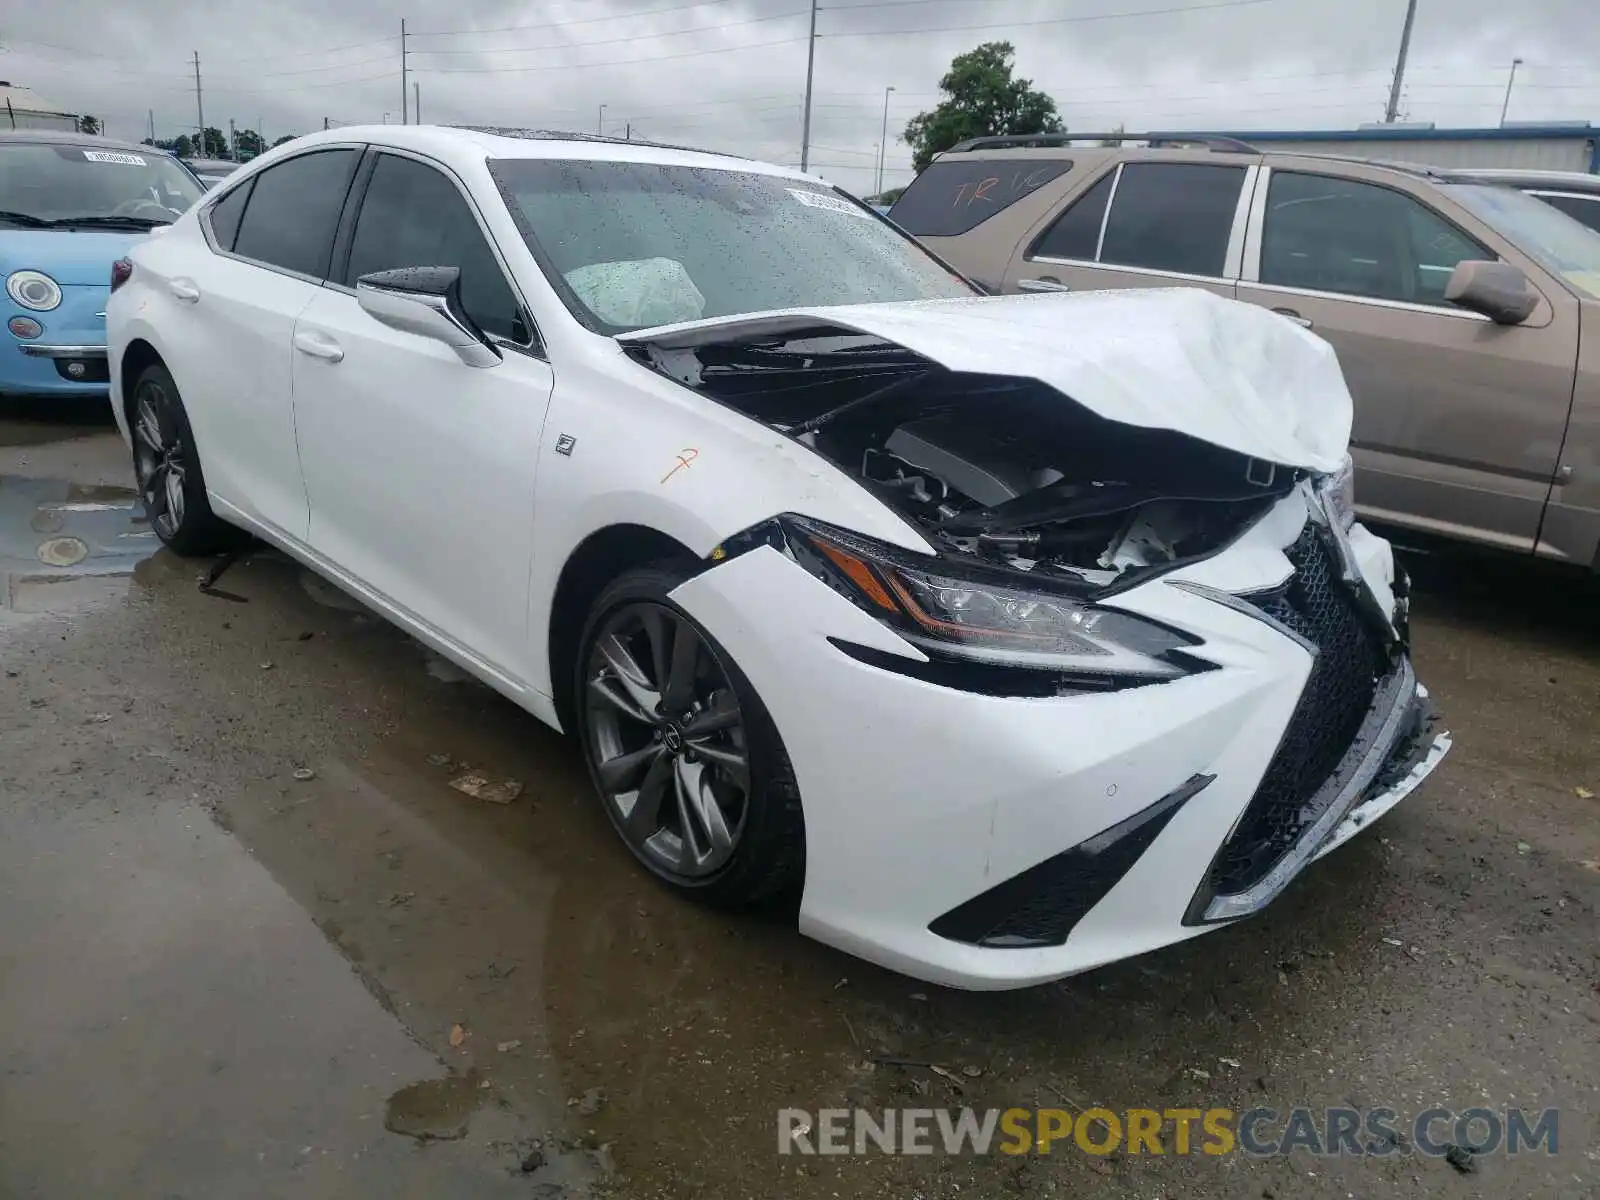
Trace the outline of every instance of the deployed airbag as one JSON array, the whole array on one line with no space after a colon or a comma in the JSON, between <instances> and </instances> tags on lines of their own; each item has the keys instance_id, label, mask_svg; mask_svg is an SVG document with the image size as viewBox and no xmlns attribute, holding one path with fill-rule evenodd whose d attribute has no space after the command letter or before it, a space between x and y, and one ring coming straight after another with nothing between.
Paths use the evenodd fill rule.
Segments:
<instances>
[{"instance_id":1,"label":"deployed airbag","mask_svg":"<svg viewBox=\"0 0 1600 1200\"><path fill-rule=\"evenodd\" d=\"M648 259L598 263L580 267L566 273L565 278L582 303L604 322L619 326L634 326L699 320L704 313L705 299L680 262L662 256Z\"/></svg>"}]
</instances>

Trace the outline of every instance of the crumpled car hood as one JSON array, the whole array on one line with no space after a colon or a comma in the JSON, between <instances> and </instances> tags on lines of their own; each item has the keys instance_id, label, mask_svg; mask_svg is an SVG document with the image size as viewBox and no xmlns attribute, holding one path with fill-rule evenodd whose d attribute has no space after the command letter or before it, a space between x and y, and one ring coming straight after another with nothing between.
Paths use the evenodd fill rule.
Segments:
<instances>
[{"instance_id":1,"label":"crumpled car hood","mask_svg":"<svg viewBox=\"0 0 1600 1200\"><path fill-rule=\"evenodd\" d=\"M1326 473L1339 468L1348 450L1353 405L1334 351L1326 342L1274 313L1191 287L802 308L660 326L619 336L620 343L682 349L782 335L823 326L870 335L898 345L955 372L1036 379L1106 419L1134 426L1174 430L1260 460Z\"/></svg>"}]
</instances>

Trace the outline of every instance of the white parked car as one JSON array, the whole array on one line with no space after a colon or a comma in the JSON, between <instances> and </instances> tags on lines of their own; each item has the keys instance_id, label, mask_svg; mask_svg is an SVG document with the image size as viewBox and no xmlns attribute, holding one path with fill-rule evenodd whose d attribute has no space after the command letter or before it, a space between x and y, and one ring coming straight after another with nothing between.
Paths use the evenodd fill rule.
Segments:
<instances>
[{"instance_id":1,"label":"white parked car","mask_svg":"<svg viewBox=\"0 0 1600 1200\"><path fill-rule=\"evenodd\" d=\"M549 724L576 734L610 823L644 867L679 892L731 906L798 892L801 931L902 972L958 986L997 989L1048 980L1178 941L1262 909L1307 865L1393 806L1449 749L1406 655L1406 591L1386 543L1353 522L1348 485L1349 396L1330 348L1276 314L1190 290L985 298L872 211L811 177L776 166L638 143L427 127L366 127L312 135L250 163L118 269L108 315L113 399L157 534L179 554L211 553L244 529L303 561Z\"/></svg>"}]
</instances>

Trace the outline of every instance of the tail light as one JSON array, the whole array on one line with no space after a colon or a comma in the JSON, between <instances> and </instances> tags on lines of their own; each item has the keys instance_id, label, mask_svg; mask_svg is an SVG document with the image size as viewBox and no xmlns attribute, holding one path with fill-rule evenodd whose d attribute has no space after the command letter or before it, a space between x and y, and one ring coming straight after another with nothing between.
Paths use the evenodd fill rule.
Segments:
<instances>
[{"instance_id":1,"label":"tail light","mask_svg":"<svg viewBox=\"0 0 1600 1200\"><path fill-rule=\"evenodd\" d=\"M133 264L131 260L125 257L114 261L111 269L110 290L112 294L131 278L133 271Z\"/></svg>"}]
</instances>

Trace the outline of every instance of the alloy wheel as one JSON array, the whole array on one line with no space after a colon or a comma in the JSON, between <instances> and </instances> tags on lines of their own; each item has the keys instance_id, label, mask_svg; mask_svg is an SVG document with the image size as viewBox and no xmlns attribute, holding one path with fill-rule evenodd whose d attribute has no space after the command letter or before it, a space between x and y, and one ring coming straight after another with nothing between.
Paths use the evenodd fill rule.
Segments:
<instances>
[{"instance_id":1,"label":"alloy wheel","mask_svg":"<svg viewBox=\"0 0 1600 1200\"><path fill-rule=\"evenodd\" d=\"M132 430L137 484L148 514L156 531L164 540L172 538L183 525L185 510L185 485L190 464L188 450L181 437L172 398L160 383L146 378L136 390Z\"/></svg>"},{"instance_id":2,"label":"alloy wheel","mask_svg":"<svg viewBox=\"0 0 1600 1200\"><path fill-rule=\"evenodd\" d=\"M705 879L727 864L739 844L749 807L751 777L745 724L733 683L706 639L680 612L659 603L640 601L618 607L596 630L586 671L585 703L590 760L614 822L636 853L668 875L691 880Z\"/></svg>"}]
</instances>

